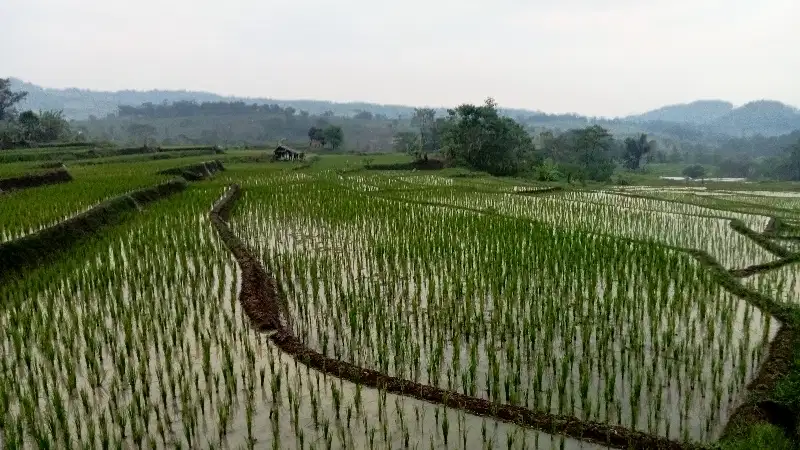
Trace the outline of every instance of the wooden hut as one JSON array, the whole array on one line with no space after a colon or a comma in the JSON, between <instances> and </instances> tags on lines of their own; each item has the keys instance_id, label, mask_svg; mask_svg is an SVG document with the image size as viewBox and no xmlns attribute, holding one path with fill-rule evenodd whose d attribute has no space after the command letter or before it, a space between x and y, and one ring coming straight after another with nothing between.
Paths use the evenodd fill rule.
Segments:
<instances>
[{"instance_id":1,"label":"wooden hut","mask_svg":"<svg viewBox=\"0 0 800 450\"><path fill-rule=\"evenodd\" d=\"M287 146L281 144L275 149L273 159L277 161L289 161L300 160L304 159L304 153L296 150Z\"/></svg>"}]
</instances>

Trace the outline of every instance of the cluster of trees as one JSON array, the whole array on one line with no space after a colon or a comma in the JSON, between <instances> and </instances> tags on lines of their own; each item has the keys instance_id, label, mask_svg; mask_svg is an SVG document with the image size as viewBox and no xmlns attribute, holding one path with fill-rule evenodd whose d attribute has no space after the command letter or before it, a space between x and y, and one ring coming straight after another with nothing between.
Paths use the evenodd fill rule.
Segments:
<instances>
[{"instance_id":1,"label":"cluster of trees","mask_svg":"<svg viewBox=\"0 0 800 450\"><path fill-rule=\"evenodd\" d=\"M60 111L42 111L38 113L30 110L18 113L15 106L26 97L26 92L12 92L9 79L0 79L0 148L9 148L14 146L35 143L52 142L72 138L69 124Z\"/></svg>"},{"instance_id":2,"label":"cluster of trees","mask_svg":"<svg viewBox=\"0 0 800 450\"><path fill-rule=\"evenodd\" d=\"M298 144L306 142L332 149L339 149L347 145L348 149L362 151L377 151L390 149L392 135L398 122L380 119L377 115L371 115L371 119L335 116L329 112L313 115L289 106L249 104L241 102L204 102L179 101L169 104L145 104L137 107L120 105L118 113L73 123L75 128L83 127L92 140L116 142L121 145L141 145L145 143L163 145L211 145L232 146L261 145L278 141Z\"/></svg>"},{"instance_id":3,"label":"cluster of trees","mask_svg":"<svg viewBox=\"0 0 800 450\"><path fill-rule=\"evenodd\" d=\"M691 149L664 148L645 134L617 140L606 127L593 124L560 132L551 130L542 131L532 136L523 124L502 114L491 97L482 105L465 104L448 111L446 117L436 117L435 110L422 108L415 110L411 121L412 131L395 132L393 143L395 150L414 155L418 160L426 159L431 152L438 151L452 164L465 166L497 175L532 175L542 180L584 180L609 181L619 167L635 172L641 169L645 161L667 163L686 164L684 175L695 178L708 176L706 166L716 166L713 175L725 177L760 178L800 181L800 130L786 135L767 138L760 136L727 140L727 147L711 150L699 144ZM754 157L750 151L761 144L768 153Z\"/></svg>"},{"instance_id":4,"label":"cluster of trees","mask_svg":"<svg viewBox=\"0 0 800 450\"><path fill-rule=\"evenodd\" d=\"M451 164L461 165L496 175L515 175L525 173L535 173L538 178L545 180L565 179L608 181L613 174L618 161L622 161L626 167L634 170L639 168L642 158L652 150L655 144L644 135L620 143L603 127L596 125L566 131L557 135L551 131L540 132L535 140L519 122L500 113L494 100L490 98L482 105L464 104L454 109L449 110L446 117L436 119L434 109L416 109L411 124L416 128L416 132L400 132L395 135L394 144L396 150L411 154L420 159L426 158L429 153L439 150Z\"/></svg>"},{"instance_id":5,"label":"cluster of trees","mask_svg":"<svg viewBox=\"0 0 800 450\"><path fill-rule=\"evenodd\" d=\"M308 136L311 147L319 146L322 147L330 146L331 150L335 150L343 144L344 140L344 134L341 126L329 125L325 127L312 126L308 131Z\"/></svg>"},{"instance_id":6,"label":"cluster of trees","mask_svg":"<svg viewBox=\"0 0 800 450\"><path fill-rule=\"evenodd\" d=\"M436 110L429 108L415 108L410 119L410 125L416 130L406 130L397 132L393 138L392 145L395 150L413 155L419 160L427 160L428 154L436 151L440 149L442 144L442 138L446 124L446 119L442 118L436 118Z\"/></svg>"}]
</instances>

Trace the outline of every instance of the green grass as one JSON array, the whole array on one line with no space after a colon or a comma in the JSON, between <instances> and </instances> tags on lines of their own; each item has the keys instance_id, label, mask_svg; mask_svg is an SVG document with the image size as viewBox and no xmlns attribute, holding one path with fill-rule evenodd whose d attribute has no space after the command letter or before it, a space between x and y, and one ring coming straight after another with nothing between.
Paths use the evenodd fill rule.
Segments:
<instances>
[{"instance_id":1,"label":"green grass","mask_svg":"<svg viewBox=\"0 0 800 450\"><path fill-rule=\"evenodd\" d=\"M742 432L740 436L735 439L725 440L710 446L709 449L730 450L790 450L798 448L797 443L788 438L785 434L782 429L772 425L771 424L757 424Z\"/></svg>"}]
</instances>

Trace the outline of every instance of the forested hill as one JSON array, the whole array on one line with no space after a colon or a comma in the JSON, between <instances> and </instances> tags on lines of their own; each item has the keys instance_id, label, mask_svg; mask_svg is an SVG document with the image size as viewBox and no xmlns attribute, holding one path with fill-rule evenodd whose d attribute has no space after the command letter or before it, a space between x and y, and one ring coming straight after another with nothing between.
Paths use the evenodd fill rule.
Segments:
<instances>
[{"instance_id":1,"label":"forested hill","mask_svg":"<svg viewBox=\"0 0 800 450\"><path fill-rule=\"evenodd\" d=\"M710 123L730 113L734 110L734 105L730 102L719 100L700 100L686 104L680 104L665 106L639 115L629 116L627 119L635 121L661 121L694 124L705 124Z\"/></svg>"},{"instance_id":2,"label":"forested hill","mask_svg":"<svg viewBox=\"0 0 800 450\"><path fill-rule=\"evenodd\" d=\"M788 133L800 129L800 110L777 101L766 100L752 101L735 109L731 103L718 100L704 100L685 104L667 106L640 115L627 117L626 120L643 123L657 121L676 123L693 126L708 133L732 136L750 136L760 134L766 136L774 136Z\"/></svg>"},{"instance_id":3,"label":"forested hill","mask_svg":"<svg viewBox=\"0 0 800 450\"><path fill-rule=\"evenodd\" d=\"M84 120L92 116L103 118L109 114L117 114L119 105L138 106L148 103L156 105L184 101L190 101L200 103L209 102L244 102L248 104L267 105L277 105L283 107L291 107L298 111L305 111L312 115L323 115L327 112L337 116L351 116L363 111L394 118L401 116L409 116L413 113L414 107L399 105L382 105L362 102L340 103L317 100L281 100L265 98L252 98L225 96L199 91L174 91L162 90L140 91L128 90L111 92L72 88L66 89L43 88L11 77L12 90L29 92L27 96L19 106L19 109L47 110L60 108L69 119Z\"/></svg>"},{"instance_id":4,"label":"forested hill","mask_svg":"<svg viewBox=\"0 0 800 450\"><path fill-rule=\"evenodd\" d=\"M800 112L795 108L776 101L760 100L735 108L731 103L719 100L702 100L691 103L667 106L639 115L615 119L591 118L575 114L547 114L537 111L514 109L500 109L501 113L511 116L532 127L565 130L597 123L622 134L644 132L680 141L715 142L726 138L758 135L777 136L800 129ZM265 98L228 97L206 92L190 91L126 91L107 92L82 89L52 89L44 88L12 78L12 90L27 91L28 95L18 107L22 110L62 110L68 119L85 120L91 117L104 118L110 114L117 115L121 106L158 105L177 102L240 102L259 105L275 105L316 116L330 116L349 117L361 114L386 119L408 118L414 113L414 107L401 105L385 105L361 102L343 103L315 100L280 100ZM438 108L436 114L444 114L444 108Z\"/></svg>"}]
</instances>

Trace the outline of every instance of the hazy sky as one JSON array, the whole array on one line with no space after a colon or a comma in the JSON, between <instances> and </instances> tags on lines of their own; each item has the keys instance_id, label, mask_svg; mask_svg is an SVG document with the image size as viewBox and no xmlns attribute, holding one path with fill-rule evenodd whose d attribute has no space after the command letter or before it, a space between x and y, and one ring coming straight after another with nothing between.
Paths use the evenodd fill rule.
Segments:
<instances>
[{"instance_id":1,"label":"hazy sky","mask_svg":"<svg viewBox=\"0 0 800 450\"><path fill-rule=\"evenodd\" d=\"M48 87L77 87L109 90L150 88L204 90L230 95L291 99L300 98L441 106L480 101L492 95L501 106L611 116L640 112L667 104L718 97L739 104L756 99L774 99L800 106L799 0L407 0L391 2L371 0L225 0L0 0L0 76L14 76Z\"/></svg>"}]
</instances>

